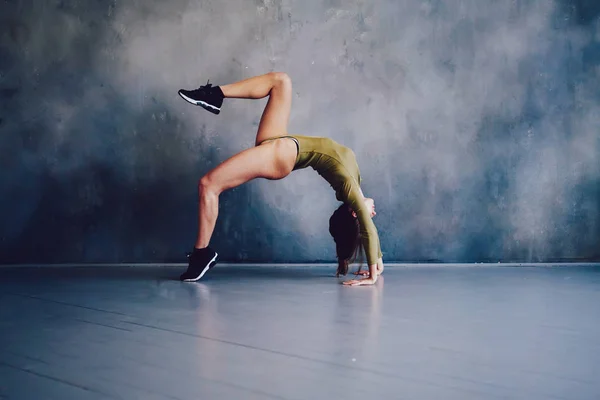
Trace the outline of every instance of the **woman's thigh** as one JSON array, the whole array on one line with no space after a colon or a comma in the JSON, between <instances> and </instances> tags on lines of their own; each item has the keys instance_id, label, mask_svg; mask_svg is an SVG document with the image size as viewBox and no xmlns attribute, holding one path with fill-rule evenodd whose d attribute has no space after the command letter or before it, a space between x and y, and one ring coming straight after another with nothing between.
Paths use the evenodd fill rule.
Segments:
<instances>
[{"instance_id":1,"label":"woman's thigh","mask_svg":"<svg viewBox=\"0 0 600 400\"><path fill-rule=\"evenodd\" d=\"M275 141L245 150L231 157L209 172L205 177L207 183L215 190L221 192L236 187L253 179L258 178L273 179L271 180L281 179L288 175L293 169L293 161L295 161L295 145L292 143L294 147L290 147L291 151Z\"/></svg>"}]
</instances>

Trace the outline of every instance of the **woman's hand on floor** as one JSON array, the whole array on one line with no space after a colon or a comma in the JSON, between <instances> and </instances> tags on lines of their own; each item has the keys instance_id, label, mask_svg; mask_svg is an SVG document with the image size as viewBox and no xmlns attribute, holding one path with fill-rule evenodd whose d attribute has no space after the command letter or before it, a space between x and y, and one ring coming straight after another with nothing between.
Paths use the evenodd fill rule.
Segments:
<instances>
[{"instance_id":1,"label":"woman's hand on floor","mask_svg":"<svg viewBox=\"0 0 600 400\"><path fill-rule=\"evenodd\" d=\"M377 279L380 274L378 264L374 264L369 266L369 270L367 271L368 277L360 279L351 280L343 282L344 285L355 286L368 285L372 285L376 283ZM356 274L360 274L359 270ZM383 270L381 268L381 273Z\"/></svg>"},{"instance_id":2,"label":"woman's hand on floor","mask_svg":"<svg viewBox=\"0 0 600 400\"><path fill-rule=\"evenodd\" d=\"M376 283L377 279L373 279L371 277L346 281L343 282L343 285L351 286L355 286L372 285Z\"/></svg>"}]
</instances>

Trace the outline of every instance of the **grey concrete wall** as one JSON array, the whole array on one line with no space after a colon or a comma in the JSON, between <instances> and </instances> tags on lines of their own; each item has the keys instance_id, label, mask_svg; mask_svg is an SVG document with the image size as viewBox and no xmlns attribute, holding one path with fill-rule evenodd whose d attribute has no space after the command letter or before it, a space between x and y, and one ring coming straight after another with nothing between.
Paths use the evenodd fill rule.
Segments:
<instances>
[{"instance_id":1,"label":"grey concrete wall","mask_svg":"<svg viewBox=\"0 0 600 400\"><path fill-rule=\"evenodd\" d=\"M62 262L183 261L196 236L196 180L219 162L252 144L264 101L228 101L221 115L215 116L186 104L176 95L177 89L207 83L221 84L274 70L289 72L295 85L290 132L331 137L355 149L361 167L365 193L377 200L377 222L386 261L492 261L600 260L600 94L600 22L597 2L457 0L304 1L192 0L53 1L13 0L0 2L0 262ZM254 181L222 195L221 212L213 243L226 261L332 261L335 253L327 229L328 216L337 205L331 188L311 170L304 170L282 181Z\"/></svg>"}]
</instances>

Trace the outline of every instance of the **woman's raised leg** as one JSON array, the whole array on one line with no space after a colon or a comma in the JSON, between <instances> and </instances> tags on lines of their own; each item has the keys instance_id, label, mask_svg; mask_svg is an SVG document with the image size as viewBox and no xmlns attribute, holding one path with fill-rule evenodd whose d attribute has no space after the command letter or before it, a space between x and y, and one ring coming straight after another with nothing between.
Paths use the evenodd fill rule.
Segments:
<instances>
[{"instance_id":1,"label":"woman's raised leg","mask_svg":"<svg viewBox=\"0 0 600 400\"><path fill-rule=\"evenodd\" d=\"M257 145L261 143L265 140L274 137L287 135L287 127L290 115L292 99L292 83L290 78L286 73L280 72L272 72L267 74L254 77L231 84L225 85L220 87L225 97L232 98L239 98L258 99L266 97L268 94L269 99L261 117L255 144Z\"/></svg>"},{"instance_id":2,"label":"woman's raised leg","mask_svg":"<svg viewBox=\"0 0 600 400\"><path fill-rule=\"evenodd\" d=\"M246 79L230 84L212 87L208 84L195 90L179 90L180 96L190 103L200 106L213 113L220 114L223 98L259 99L269 96L267 104L263 112L256 137L256 146L265 140L277 136L283 136L287 134L287 126L291 110L292 88L291 80L287 74L282 72L271 72L266 74Z\"/></svg>"}]
</instances>

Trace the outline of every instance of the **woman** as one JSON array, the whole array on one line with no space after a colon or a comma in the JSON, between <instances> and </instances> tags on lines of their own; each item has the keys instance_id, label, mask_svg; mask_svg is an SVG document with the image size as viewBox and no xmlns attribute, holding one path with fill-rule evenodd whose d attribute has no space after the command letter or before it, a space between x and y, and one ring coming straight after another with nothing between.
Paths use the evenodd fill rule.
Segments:
<instances>
[{"instance_id":1,"label":"woman","mask_svg":"<svg viewBox=\"0 0 600 400\"><path fill-rule=\"evenodd\" d=\"M284 178L294 170L311 167L327 180L336 192L336 198L344 203L334 213L330 219L330 234L334 237L338 262L337 275L347 275L349 263L353 261L362 245L365 251L369 267L369 272L356 273L367 276L361 279L346 281L345 285L363 285L374 284L384 269L378 234L372 218L375 214L374 200L364 197L360 187L360 173L353 151L329 139L295 135L288 135L287 128L291 108L292 84L288 75L280 72L272 72L223 86L206 85L194 90L179 90L179 94L184 100L219 115L224 98L258 99L270 96L261 118L254 147L236 154L206 174L199 182L199 226L197 239L193 251L189 256L188 270L179 277L184 281L196 281L215 265L218 254L208 246L217 220L219 195L223 192L256 178L275 180Z\"/></svg>"}]
</instances>

